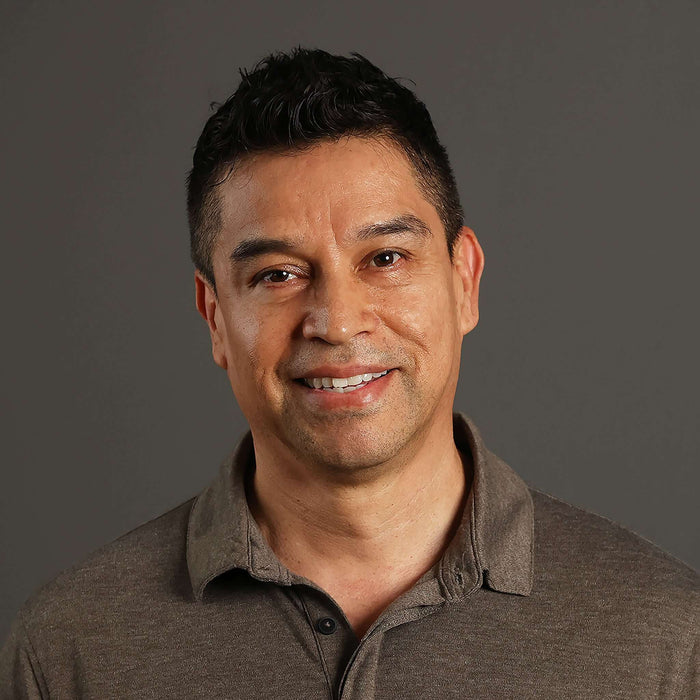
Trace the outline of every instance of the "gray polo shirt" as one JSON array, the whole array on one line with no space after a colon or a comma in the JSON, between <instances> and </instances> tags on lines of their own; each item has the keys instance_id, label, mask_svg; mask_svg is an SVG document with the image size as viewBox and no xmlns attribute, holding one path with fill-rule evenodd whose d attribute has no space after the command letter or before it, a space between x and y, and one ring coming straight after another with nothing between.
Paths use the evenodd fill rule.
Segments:
<instances>
[{"instance_id":1,"label":"gray polo shirt","mask_svg":"<svg viewBox=\"0 0 700 700\"><path fill-rule=\"evenodd\" d=\"M385 610L360 641L340 609L322 589L284 568L269 547L246 506L245 478L255 466L249 432L203 494L107 545L39 590L21 610L0 656L0 698L264 698L370 700L473 698L699 698L699 578L692 570L626 529L528 488L509 467L485 448L471 420L455 415L455 442L473 471L472 487L458 531L437 566Z\"/></svg>"}]
</instances>

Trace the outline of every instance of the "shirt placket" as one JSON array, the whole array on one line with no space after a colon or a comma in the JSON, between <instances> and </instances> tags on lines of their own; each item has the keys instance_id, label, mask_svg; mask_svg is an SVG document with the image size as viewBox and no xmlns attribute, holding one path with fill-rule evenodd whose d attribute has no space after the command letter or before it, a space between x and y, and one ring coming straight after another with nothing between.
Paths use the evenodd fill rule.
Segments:
<instances>
[{"instance_id":1,"label":"shirt placket","mask_svg":"<svg viewBox=\"0 0 700 700\"><path fill-rule=\"evenodd\" d=\"M382 614L357 646L346 666L338 687L336 696L337 700L377 700L377 673L380 666L382 642L384 636L399 625L408 624L432 614L441 608L442 603L390 610Z\"/></svg>"},{"instance_id":2,"label":"shirt placket","mask_svg":"<svg viewBox=\"0 0 700 700\"><path fill-rule=\"evenodd\" d=\"M307 617L329 685L329 697L335 700L338 696L339 687L344 671L358 644L357 637L344 614L333 600L321 591L305 586L296 586L296 591Z\"/></svg>"}]
</instances>

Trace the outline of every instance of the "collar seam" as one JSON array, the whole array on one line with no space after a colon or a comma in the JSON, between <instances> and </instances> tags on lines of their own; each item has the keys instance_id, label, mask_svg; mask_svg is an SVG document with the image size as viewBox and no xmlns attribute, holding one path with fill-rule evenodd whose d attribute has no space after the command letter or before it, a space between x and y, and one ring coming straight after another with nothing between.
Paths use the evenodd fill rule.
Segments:
<instances>
[{"instance_id":1,"label":"collar seam","mask_svg":"<svg viewBox=\"0 0 700 700\"><path fill-rule=\"evenodd\" d=\"M191 532L193 518L195 509L202 495L200 492L194 500L188 517L186 536L186 553L189 578L195 600L201 603L203 590L204 586L200 583L196 587L195 582L196 573L193 570L191 559L193 555L192 549Z\"/></svg>"},{"instance_id":2,"label":"collar seam","mask_svg":"<svg viewBox=\"0 0 700 700\"><path fill-rule=\"evenodd\" d=\"M248 571L252 576L253 568L253 556L251 534L251 526L250 522L251 514L246 511L245 514L246 540L246 558Z\"/></svg>"},{"instance_id":3,"label":"collar seam","mask_svg":"<svg viewBox=\"0 0 700 700\"><path fill-rule=\"evenodd\" d=\"M476 494L473 495L470 516L470 538L473 558L477 571L477 581L475 584L474 589L482 586L484 577L482 559L478 544L477 537L476 517L477 501Z\"/></svg>"}]
</instances>

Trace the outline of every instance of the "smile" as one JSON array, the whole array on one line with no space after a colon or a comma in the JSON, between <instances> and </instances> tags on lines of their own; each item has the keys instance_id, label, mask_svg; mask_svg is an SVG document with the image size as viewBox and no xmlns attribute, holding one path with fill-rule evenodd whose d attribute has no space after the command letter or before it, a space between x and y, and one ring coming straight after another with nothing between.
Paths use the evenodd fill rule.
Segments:
<instances>
[{"instance_id":1,"label":"smile","mask_svg":"<svg viewBox=\"0 0 700 700\"><path fill-rule=\"evenodd\" d=\"M377 379L386 375L391 370L386 370L382 372L361 374L349 377L338 378L336 377L323 377L303 378L301 381L307 386L313 389L318 389L324 391L338 393L348 393L364 387Z\"/></svg>"}]
</instances>

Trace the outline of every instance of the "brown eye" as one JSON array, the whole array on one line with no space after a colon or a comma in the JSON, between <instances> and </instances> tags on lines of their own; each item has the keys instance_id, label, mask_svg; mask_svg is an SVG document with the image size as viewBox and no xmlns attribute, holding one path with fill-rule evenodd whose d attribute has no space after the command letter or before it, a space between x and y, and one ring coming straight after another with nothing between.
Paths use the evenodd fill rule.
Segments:
<instances>
[{"instance_id":1,"label":"brown eye","mask_svg":"<svg viewBox=\"0 0 700 700\"><path fill-rule=\"evenodd\" d=\"M264 274L260 279L265 282L276 283L282 283L287 281L291 278L294 277L293 273L286 270L271 270Z\"/></svg>"},{"instance_id":2,"label":"brown eye","mask_svg":"<svg viewBox=\"0 0 700 700\"><path fill-rule=\"evenodd\" d=\"M391 265L395 263L400 256L399 252L393 251L384 251L374 256L373 261L376 267L386 267Z\"/></svg>"}]
</instances>

